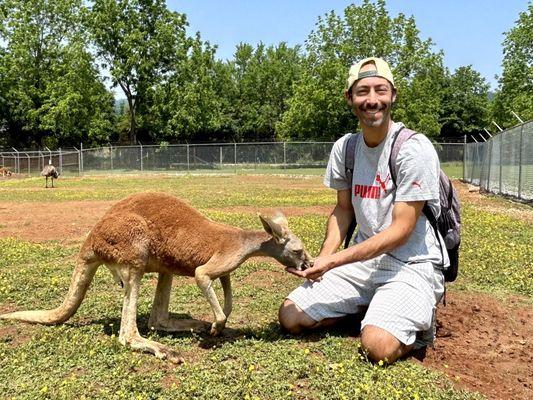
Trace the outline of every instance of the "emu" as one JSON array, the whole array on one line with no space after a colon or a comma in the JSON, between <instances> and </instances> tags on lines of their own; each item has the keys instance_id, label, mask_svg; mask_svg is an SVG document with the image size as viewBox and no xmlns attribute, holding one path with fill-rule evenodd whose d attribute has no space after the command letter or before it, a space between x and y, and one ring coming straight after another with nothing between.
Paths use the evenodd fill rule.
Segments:
<instances>
[{"instance_id":1,"label":"emu","mask_svg":"<svg viewBox=\"0 0 533 400\"><path fill-rule=\"evenodd\" d=\"M312 262L300 239L290 231L285 217L280 212L272 217L259 216L265 230L245 230L211 221L180 199L166 194L150 192L133 195L115 204L92 229L80 250L68 293L60 307L50 310L21 311L0 315L0 319L8 319L49 325L62 323L74 315L83 300L98 267L104 264L110 269L116 281L123 285L125 291L119 337L120 344L151 353L159 358L178 363L183 361L177 352L167 346L140 336L137 325L137 306L141 279L145 273L158 272L158 280L148 324L155 329L170 331L188 331L205 327L203 321L171 319L168 310L173 275L178 275L195 277L196 282L211 306L215 320L211 325L210 335L218 335L224 328L232 309L232 295L230 274L251 256L271 256L286 266L294 267L300 270L309 267ZM213 281L220 278L224 295L224 307L220 306L213 287Z\"/></svg>"},{"instance_id":2,"label":"emu","mask_svg":"<svg viewBox=\"0 0 533 400\"><path fill-rule=\"evenodd\" d=\"M54 179L58 179L59 174L56 169L52 164L48 164L50 165L45 166L40 174L46 178L46 186L44 187L48 188L48 178L50 177L51 178L52 186L50 187L54 188L54 183L53 185Z\"/></svg>"}]
</instances>

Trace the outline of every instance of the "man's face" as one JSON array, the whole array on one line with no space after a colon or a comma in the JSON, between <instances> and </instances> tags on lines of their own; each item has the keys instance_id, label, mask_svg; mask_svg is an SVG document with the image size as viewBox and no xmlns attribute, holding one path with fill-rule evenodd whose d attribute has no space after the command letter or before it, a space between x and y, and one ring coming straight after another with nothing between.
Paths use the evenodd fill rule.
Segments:
<instances>
[{"instance_id":1,"label":"man's face","mask_svg":"<svg viewBox=\"0 0 533 400\"><path fill-rule=\"evenodd\" d=\"M351 90L346 93L347 102L351 107L353 112L363 126L372 127L378 127L384 124L388 124L390 120L390 114L392 103L394 102L396 94L389 81L384 78L371 76L359 80L352 86ZM375 70L374 64L368 64L361 67L361 72Z\"/></svg>"}]
</instances>

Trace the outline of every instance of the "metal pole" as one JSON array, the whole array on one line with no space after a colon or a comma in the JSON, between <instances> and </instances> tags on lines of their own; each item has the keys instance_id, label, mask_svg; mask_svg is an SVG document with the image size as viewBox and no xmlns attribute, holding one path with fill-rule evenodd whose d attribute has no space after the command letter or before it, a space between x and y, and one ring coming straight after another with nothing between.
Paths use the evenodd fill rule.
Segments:
<instances>
[{"instance_id":1,"label":"metal pole","mask_svg":"<svg viewBox=\"0 0 533 400\"><path fill-rule=\"evenodd\" d=\"M15 171L16 173L20 173L20 165L19 154L18 150L13 147L11 148L16 152L15 165Z\"/></svg>"},{"instance_id":2,"label":"metal pole","mask_svg":"<svg viewBox=\"0 0 533 400\"><path fill-rule=\"evenodd\" d=\"M520 123L524 124L523 123L525 122L513 111L510 112L520 121Z\"/></svg>"},{"instance_id":3,"label":"metal pole","mask_svg":"<svg viewBox=\"0 0 533 400\"><path fill-rule=\"evenodd\" d=\"M503 135L499 135L500 139L499 166L499 194L503 193L502 192L502 159L503 139Z\"/></svg>"},{"instance_id":4,"label":"metal pole","mask_svg":"<svg viewBox=\"0 0 533 400\"><path fill-rule=\"evenodd\" d=\"M139 140L138 142L140 146L140 170L143 171L143 147L141 142Z\"/></svg>"},{"instance_id":5,"label":"metal pole","mask_svg":"<svg viewBox=\"0 0 533 400\"><path fill-rule=\"evenodd\" d=\"M221 170L222 168L223 155L222 146L219 146L220 161L219 162Z\"/></svg>"},{"instance_id":6,"label":"metal pole","mask_svg":"<svg viewBox=\"0 0 533 400\"><path fill-rule=\"evenodd\" d=\"M483 140L485 143L486 141L486 140L484 136L480 133L479 134Z\"/></svg>"},{"instance_id":7,"label":"metal pole","mask_svg":"<svg viewBox=\"0 0 533 400\"><path fill-rule=\"evenodd\" d=\"M234 161L235 169L235 173L237 173L237 144L238 143L234 142Z\"/></svg>"},{"instance_id":8,"label":"metal pole","mask_svg":"<svg viewBox=\"0 0 533 400\"><path fill-rule=\"evenodd\" d=\"M464 137L463 152L463 180L466 180L466 162L467 144L467 136L465 133Z\"/></svg>"},{"instance_id":9,"label":"metal pole","mask_svg":"<svg viewBox=\"0 0 533 400\"><path fill-rule=\"evenodd\" d=\"M286 143L284 140L283 145L283 159L284 169L286 169L287 160L286 155Z\"/></svg>"},{"instance_id":10,"label":"metal pole","mask_svg":"<svg viewBox=\"0 0 533 400\"><path fill-rule=\"evenodd\" d=\"M491 133L485 128L483 128L485 132L490 136L488 137L492 137Z\"/></svg>"},{"instance_id":11,"label":"metal pole","mask_svg":"<svg viewBox=\"0 0 533 400\"><path fill-rule=\"evenodd\" d=\"M80 160L81 154L79 150L75 147L73 148L77 151L78 155L78 165L79 175L81 175L81 164Z\"/></svg>"},{"instance_id":12,"label":"metal pole","mask_svg":"<svg viewBox=\"0 0 533 400\"><path fill-rule=\"evenodd\" d=\"M491 122L498 128L501 133L503 130L503 129L494 121Z\"/></svg>"},{"instance_id":13,"label":"metal pole","mask_svg":"<svg viewBox=\"0 0 533 400\"><path fill-rule=\"evenodd\" d=\"M109 144L110 150L110 165L112 171L113 169L113 149L111 144Z\"/></svg>"},{"instance_id":14,"label":"metal pole","mask_svg":"<svg viewBox=\"0 0 533 400\"><path fill-rule=\"evenodd\" d=\"M57 149L59 150L59 171L60 175L63 175L62 167L63 163L62 153L61 148Z\"/></svg>"},{"instance_id":15,"label":"metal pole","mask_svg":"<svg viewBox=\"0 0 533 400\"><path fill-rule=\"evenodd\" d=\"M187 154L187 169L189 172L190 166L190 158L189 149L189 145L187 142L186 146Z\"/></svg>"},{"instance_id":16,"label":"metal pole","mask_svg":"<svg viewBox=\"0 0 533 400\"><path fill-rule=\"evenodd\" d=\"M31 175L31 171L30 164L31 163L29 154L27 153L23 153L26 154L28 161L28 175Z\"/></svg>"},{"instance_id":17,"label":"metal pole","mask_svg":"<svg viewBox=\"0 0 533 400\"><path fill-rule=\"evenodd\" d=\"M83 151L83 143L80 143L80 170L82 175L84 172L84 168Z\"/></svg>"},{"instance_id":18,"label":"metal pole","mask_svg":"<svg viewBox=\"0 0 533 400\"><path fill-rule=\"evenodd\" d=\"M471 137L476 143L479 143L472 134Z\"/></svg>"},{"instance_id":19,"label":"metal pole","mask_svg":"<svg viewBox=\"0 0 533 400\"><path fill-rule=\"evenodd\" d=\"M524 124L523 126L522 124L520 133L519 156L519 170L518 175L519 173L518 182L518 198L521 199L522 179L522 154L523 140L523 136Z\"/></svg>"},{"instance_id":20,"label":"metal pole","mask_svg":"<svg viewBox=\"0 0 533 400\"><path fill-rule=\"evenodd\" d=\"M492 149L493 141L489 141L488 145L487 143L489 154L488 166L487 183L487 191L490 192L490 184L492 160Z\"/></svg>"}]
</instances>

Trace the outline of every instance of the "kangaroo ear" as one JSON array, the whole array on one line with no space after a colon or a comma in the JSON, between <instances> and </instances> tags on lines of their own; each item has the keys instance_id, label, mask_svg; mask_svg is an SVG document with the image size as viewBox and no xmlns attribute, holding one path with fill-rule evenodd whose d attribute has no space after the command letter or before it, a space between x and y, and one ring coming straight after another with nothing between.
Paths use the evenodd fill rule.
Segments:
<instances>
[{"instance_id":1,"label":"kangaroo ear","mask_svg":"<svg viewBox=\"0 0 533 400\"><path fill-rule=\"evenodd\" d=\"M284 216L280 212L273 217L268 217L260 214L259 217L261 221L266 232L273 236L277 240L275 241L281 242L288 237L289 231L287 221Z\"/></svg>"}]
</instances>

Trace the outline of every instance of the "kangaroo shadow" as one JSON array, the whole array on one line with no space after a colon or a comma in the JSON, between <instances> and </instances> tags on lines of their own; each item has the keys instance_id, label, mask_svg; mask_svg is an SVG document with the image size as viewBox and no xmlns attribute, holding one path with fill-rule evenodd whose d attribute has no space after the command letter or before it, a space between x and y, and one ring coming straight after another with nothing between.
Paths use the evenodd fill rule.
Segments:
<instances>
[{"instance_id":1,"label":"kangaroo shadow","mask_svg":"<svg viewBox=\"0 0 533 400\"><path fill-rule=\"evenodd\" d=\"M232 328L230 322L219 335L213 337L210 333L211 322L195 319L189 314L181 314L169 313L172 319L195 321L203 328L187 331L169 332L155 329L159 337L186 338L193 336L198 339L199 348L207 349L227 343L232 343L243 338L256 339L269 342L274 342L288 340L296 338L305 342L317 342L328 336L349 337L358 337L360 333L362 316L357 314L345 317L334 326L307 332L297 335L288 334L277 322L271 322L265 325L259 326ZM119 336L121 319L117 317L106 317L85 323L75 324L79 326L91 324L101 325L105 334L109 336L113 335ZM139 333L145 337L155 331L148 326L149 314L139 314L137 320Z\"/></svg>"}]
</instances>

